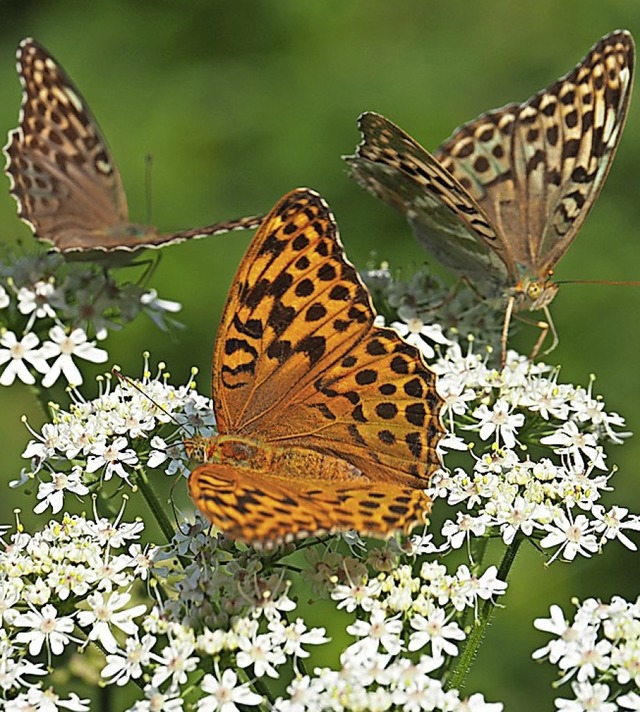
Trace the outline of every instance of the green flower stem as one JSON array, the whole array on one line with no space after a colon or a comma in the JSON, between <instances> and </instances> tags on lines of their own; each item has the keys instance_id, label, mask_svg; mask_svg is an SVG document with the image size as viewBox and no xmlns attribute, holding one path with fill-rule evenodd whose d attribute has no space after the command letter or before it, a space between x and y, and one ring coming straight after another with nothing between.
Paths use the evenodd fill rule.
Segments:
<instances>
[{"instance_id":1,"label":"green flower stem","mask_svg":"<svg viewBox=\"0 0 640 712\"><path fill-rule=\"evenodd\" d=\"M50 403L51 402L48 397L49 391L47 390L43 391L37 384L29 385L29 391L32 393L39 405L42 410L43 415L47 418L50 418L51 414Z\"/></svg>"},{"instance_id":2,"label":"green flower stem","mask_svg":"<svg viewBox=\"0 0 640 712\"><path fill-rule=\"evenodd\" d=\"M249 678L245 671L241 669L238 670L241 671L245 674L239 677L254 688L257 693L262 695L268 702L273 703L275 699L267 687L264 683L261 678L255 678L252 682Z\"/></svg>"},{"instance_id":3,"label":"green flower stem","mask_svg":"<svg viewBox=\"0 0 640 712\"><path fill-rule=\"evenodd\" d=\"M480 567L483 561L488 547L489 541L489 537L480 537L472 541L472 557L471 561L474 562L477 567Z\"/></svg>"},{"instance_id":4,"label":"green flower stem","mask_svg":"<svg viewBox=\"0 0 640 712\"><path fill-rule=\"evenodd\" d=\"M479 617L468 636L457 664L447 682L447 689L462 689L466 677L484 638L486 630L492 618L496 605L490 600L486 600L481 608ZM523 538L517 536L511 545L507 547L498 571L497 578L506 582Z\"/></svg>"},{"instance_id":5,"label":"green flower stem","mask_svg":"<svg viewBox=\"0 0 640 712\"><path fill-rule=\"evenodd\" d=\"M145 469L141 467L137 472L136 481L149 507L168 543L171 542L175 533L175 529L165 511L150 482Z\"/></svg>"}]
</instances>

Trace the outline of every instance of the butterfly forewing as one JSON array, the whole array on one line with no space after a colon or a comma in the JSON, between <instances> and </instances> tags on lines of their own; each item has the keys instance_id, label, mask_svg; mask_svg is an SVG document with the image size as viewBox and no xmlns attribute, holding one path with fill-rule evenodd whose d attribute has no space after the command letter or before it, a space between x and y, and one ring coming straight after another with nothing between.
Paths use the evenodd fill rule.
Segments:
<instances>
[{"instance_id":1,"label":"butterfly forewing","mask_svg":"<svg viewBox=\"0 0 640 712\"><path fill-rule=\"evenodd\" d=\"M634 42L629 32L619 30L601 39L573 71L522 104L512 104L481 116L460 128L432 155L388 120L374 114L364 114L359 122L363 140L355 155L346 159L356 180L386 203L404 212L419 240L447 266L471 279L487 295L510 292L528 279L538 281L544 288L551 271L576 235L601 188L612 161L628 111L634 64ZM523 300L516 307L541 305ZM547 302L556 292L549 284Z\"/></svg>"},{"instance_id":2,"label":"butterfly forewing","mask_svg":"<svg viewBox=\"0 0 640 712\"><path fill-rule=\"evenodd\" d=\"M426 367L418 350L404 342L393 330L373 327L375 313L368 293L354 267L346 260L333 216L325 202L312 191L302 190L290 193L263 222L236 276L217 338L213 371L214 402L219 430L269 442L317 449L349 460L368 475L373 469L388 479L400 481L427 477L437 466L437 456L432 446L442 432L439 417L441 401L435 391L435 375Z\"/></svg>"},{"instance_id":3,"label":"butterfly forewing","mask_svg":"<svg viewBox=\"0 0 640 712\"><path fill-rule=\"evenodd\" d=\"M21 41L17 54L17 67L23 90L23 96L18 128L10 132L8 143L4 150L6 158L5 170L11 182L10 191L17 203L19 217L30 226L39 239L52 243L54 250L64 253L75 253L93 260L99 253L132 252L146 248L155 248L193 238L217 234L231 230L258 227L262 216L248 217L168 234L159 234L154 227L129 223L127 204L120 177L97 123L78 89L62 68L46 50L32 38Z\"/></svg>"},{"instance_id":4,"label":"butterfly forewing","mask_svg":"<svg viewBox=\"0 0 640 712\"><path fill-rule=\"evenodd\" d=\"M17 53L17 68L23 90L19 127L10 133L10 139L5 151L8 159L6 169L12 181L11 191L18 203L20 216L31 225L37 234L55 242L71 230L87 233L127 222L128 212L121 181L97 124L80 93L63 70L40 44L29 38L21 43Z\"/></svg>"},{"instance_id":5,"label":"butterfly forewing","mask_svg":"<svg viewBox=\"0 0 640 712\"><path fill-rule=\"evenodd\" d=\"M434 154L436 159L456 177L483 209L504 240L513 262L526 266L532 276L543 278L568 249L599 193L614 156L627 115L632 85L634 62L634 42L629 32L619 31L602 38L571 72L521 105L513 104L482 116L457 130Z\"/></svg>"},{"instance_id":6,"label":"butterfly forewing","mask_svg":"<svg viewBox=\"0 0 640 712\"><path fill-rule=\"evenodd\" d=\"M282 413L282 405L292 400L291 389L298 389L313 379L314 366L322 359L336 359L350 346L344 337L345 331L357 338L366 332L373 319L368 295L361 287L354 268L342 258L342 249L337 239L334 221L325 203L312 193L299 191L282 200L267 217L252 242L238 270L229 294L218 333L214 358L213 385L217 420L220 431L268 437L263 421L268 420L272 409ZM279 427L287 428L286 419L281 417ZM329 320L336 322L326 328Z\"/></svg>"}]
</instances>

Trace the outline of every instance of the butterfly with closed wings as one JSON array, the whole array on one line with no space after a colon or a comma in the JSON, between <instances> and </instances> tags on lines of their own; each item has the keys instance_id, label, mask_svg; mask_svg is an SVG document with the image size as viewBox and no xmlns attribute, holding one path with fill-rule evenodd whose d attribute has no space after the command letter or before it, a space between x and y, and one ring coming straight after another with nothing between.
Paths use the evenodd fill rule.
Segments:
<instances>
[{"instance_id":1,"label":"butterfly with closed wings","mask_svg":"<svg viewBox=\"0 0 640 712\"><path fill-rule=\"evenodd\" d=\"M484 298L498 298L506 310L502 335L502 359L504 364L509 324L513 311L542 309L557 344L557 337L548 308L558 289L551 279L555 267L576 236L601 189L616 151L629 107L634 65L634 42L630 33L621 29L602 38L571 72L523 103L493 110L462 126L432 154L385 117L367 111L359 119L362 141L354 155L345 157L352 177L364 188L406 216L418 240L446 266L468 279ZM534 356L545 334L534 347Z\"/></svg>"}]
</instances>

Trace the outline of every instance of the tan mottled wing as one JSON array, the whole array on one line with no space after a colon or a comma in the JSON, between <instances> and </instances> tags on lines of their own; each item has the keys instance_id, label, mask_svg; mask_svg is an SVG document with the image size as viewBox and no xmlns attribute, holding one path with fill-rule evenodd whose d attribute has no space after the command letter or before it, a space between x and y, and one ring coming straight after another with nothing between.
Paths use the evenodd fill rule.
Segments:
<instances>
[{"instance_id":1,"label":"tan mottled wing","mask_svg":"<svg viewBox=\"0 0 640 712\"><path fill-rule=\"evenodd\" d=\"M18 128L10 132L8 145L5 149L8 161L5 169L12 181L11 192L17 200L20 217L31 226L37 235L54 243L69 230L90 231L128 222L128 210L120 177L97 124L81 94L59 64L34 39L28 38L20 43L17 54L17 69L23 89L23 97Z\"/></svg>"},{"instance_id":2,"label":"tan mottled wing","mask_svg":"<svg viewBox=\"0 0 640 712\"><path fill-rule=\"evenodd\" d=\"M467 277L489 296L500 294L511 276L517 273L516 266L509 262L508 249L486 214L458 179L453 177L432 155L399 127L383 116L372 112L365 112L357 119L362 138L354 156L346 156L350 174L361 186L387 204L405 214L416 236L442 264Z\"/></svg>"},{"instance_id":3,"label":"tan mottled wing","mask_svg":"<svg viewBox=\"0 0 640 712\"><path fill-rule=\"evenodd\" d=\"M512 260L521 265L530 276L543 279L566 251L582 225L601 189L614 157L628 111L634 67L634 41L629 31L617 31L602 38L572 71L522 104L513 104L486 114L458 129L433 155L460 182L483 209L496 229L506 237Z\"/></svg>"},{"instance_id":4,"label":"tan mottled wing","mask_svg":"<svg viewBox=\"0 0 640 712\"><path fill-rule=\"evenodd\" d=\"M426 367L418 350L404 342L393 330L373 327L374 313L370 297L354 267L347 260L338 236L335 220L324 200L311 190L299 189L286 195L266 217L242 261L228 297L216 341L213 364L213 398L219 431L270 443L308 448L349 461L372 480L395 481L413 486L424 483L439 464L436 445L443 432L439 417L442 401L435 391L435 375Z\"/></svg>"},{"instance_id":5,"label":"tan mottled wing","mask_svg":"<svg viewBox=\"0 0 640 712\"><path fill-rule=\"evenodd\" d=\"M375 483L337 482L333 480L293 480L271 473L257 477L225 465L206 464L194 469L189 479L190 495L200 510L229 537L267 548L305 536L327 534L339 531L356 530L362 535L387 536L397 530L408 533L413 525L424 521L431 508L430 500L423 490L400 487L393 483Z\"/></svg>"},{"instance_id":6,"label":"tan mottled wing","mask_svg":"<svg viewBox=\"0 0 640 712\"><path fill-rule=\"evenodd\" d=\"M261 216L248 217L168 234L158 234L155 227L129 224L126 199L120 177L97 123L81 94L64 70L42 46L30 37L20 43L17 54L17 67L23 90L23 96L18 127L9 133L9 140L4 150L6 161L5 171L10 178L10 191L17 203L19 217L30 226L37 238L52 243L54 250L64 253L87 253L86 259L94 259L95 253L130 252L150 247L155 248L193 238L217 234L231 230L256 228L262 220Z\"/></svg>"}]
</instances>

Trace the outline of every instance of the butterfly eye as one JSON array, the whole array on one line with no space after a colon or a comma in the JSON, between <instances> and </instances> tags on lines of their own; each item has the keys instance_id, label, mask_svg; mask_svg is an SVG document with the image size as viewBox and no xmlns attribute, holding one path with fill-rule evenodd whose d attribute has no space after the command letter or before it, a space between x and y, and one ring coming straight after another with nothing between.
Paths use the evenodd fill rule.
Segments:
<instances>
[{"instance_id":1,"label":"butterfly eye","mask_svg":"<svg viewBox=\"0 0 640 712\"><path fill-rule=\"evenodd\" d=\"M529 299L536 301L540 297L544 290L542 284L538 281L533 281L528 284L526 289L526 293Z\"/></svg>"}]
</instances>

